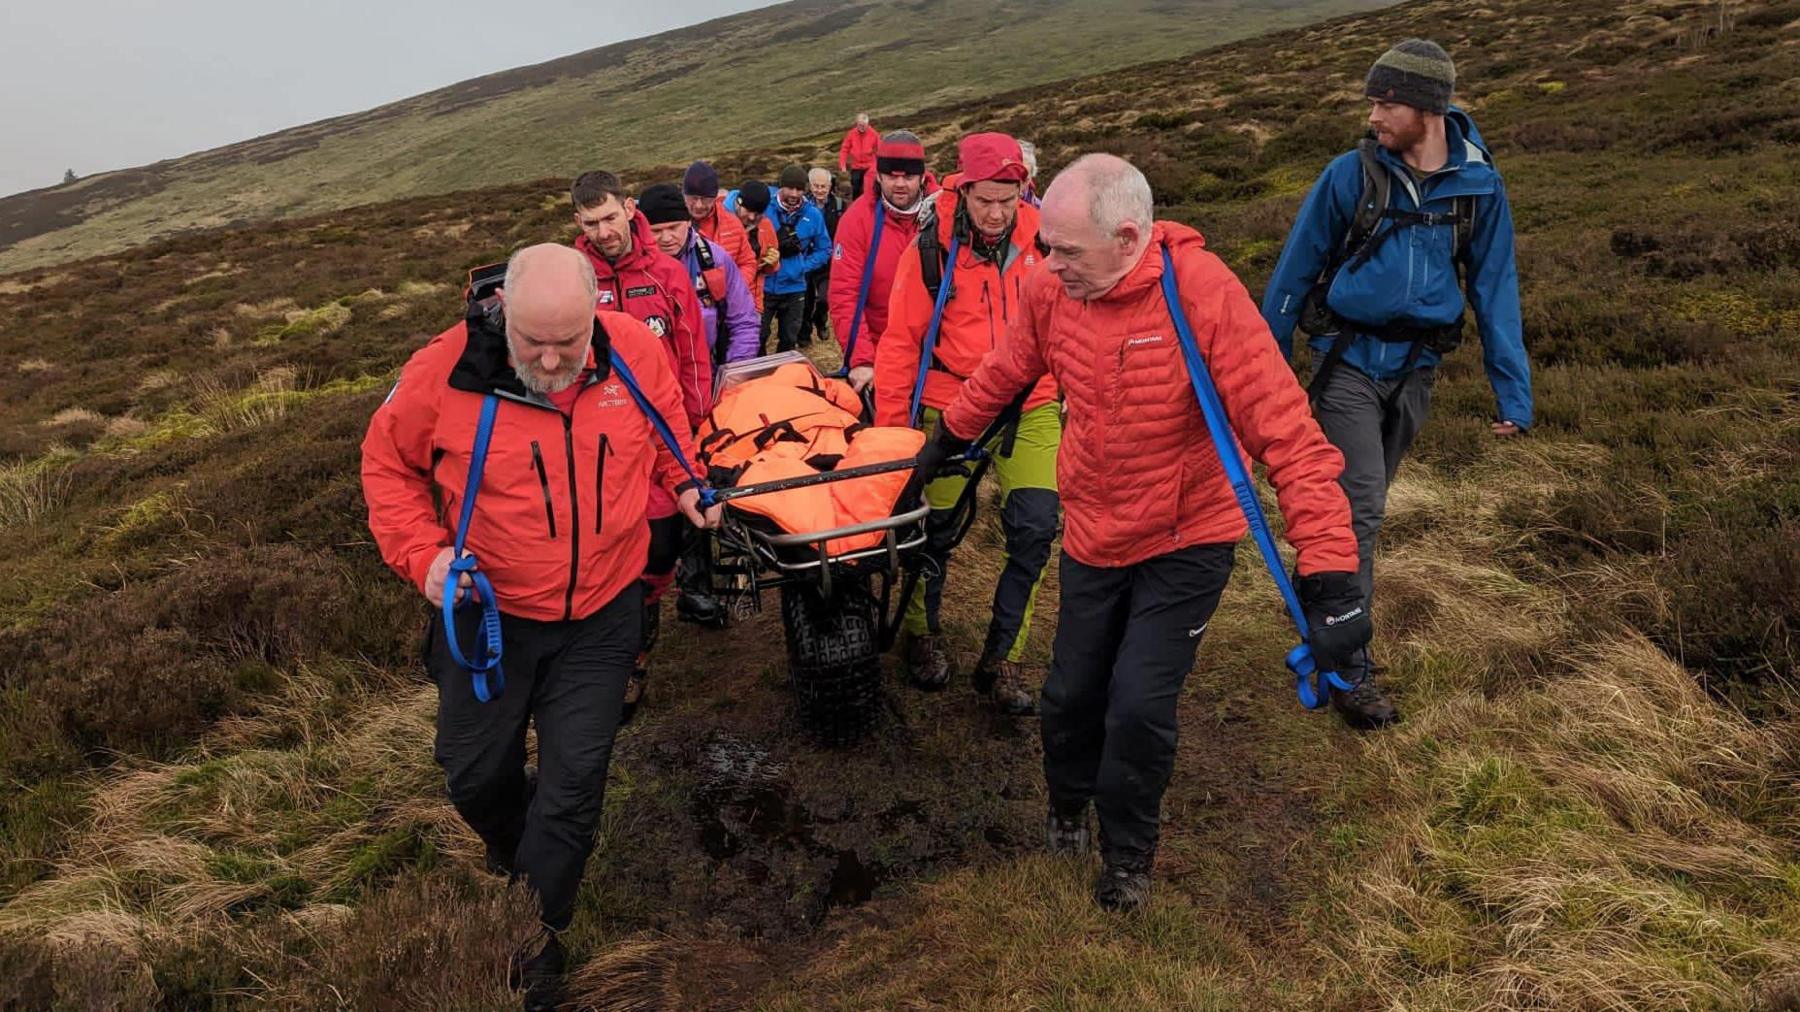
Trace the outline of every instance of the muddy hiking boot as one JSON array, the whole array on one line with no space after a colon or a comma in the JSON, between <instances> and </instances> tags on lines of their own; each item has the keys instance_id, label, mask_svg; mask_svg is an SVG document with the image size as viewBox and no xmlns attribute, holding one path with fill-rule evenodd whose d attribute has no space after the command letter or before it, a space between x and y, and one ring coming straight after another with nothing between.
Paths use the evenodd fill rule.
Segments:
<instances>
[{"instance_id":1,"label":"muddy hiking boot","mask_svg":"<svg viewBox=\"0 0 1800 1012\"><path fill-rule=\"evenodd\" d=\"M718 629L725 628L728 620L728 612L726 606L710 593L683 590L676 601L677 616L679 620L707 628Z\"/></svg>"},{"instance_id":2,"label":"muddy hiking boot","mask_svg":"<svg viewBox=\"0 0 1800 1012\"><path fill-rule=\"evenodd\" d=\"M1329 693L1331 704L1349 727L1360 731L1375 730L1394 724L1399 720L1399 714L1395 706L1377 684L1373 675L1369 674L1352 690L1344 691L1331 686Z\"/></svg>"},{"instance_id":3,"label":"muddy hiking boot","mask_svg":"<svg viewBox=\"0 0 1800 1012\"><path fill-rule=\"evenodd\" d=\"M907 658L911 680L916 687L925 691L937 691L943 689L951 679L952 667L948 653L944 648L941 636L933 634L911 636L908 641Z\"/></svg>"},{"instance_id":4,"label":"muddy hiking boot","mask_svg":"<svg viewBox=\"0 0 1800 1012\"><path fill-rule=\"evenodd\" d=\"M540 937L542 941L539 946L536 939L513 955L509 968L509 983L512 989L524 991L522 1007L530 1012L558 1009L563 1003L566 956L557 934L546 930ZM535 954L527 955L535 947Z\"/></svg>"},{"instance_id":5,"label":"muddy hiking boot","mask_svg":"<svg viewBox=\"0 0 1800 1012\"><path fill-rule=\"evenodd\" d=\"M1060 813L1054 808L1047 812L1045 823L1045 844L1047 852L1057 856L1081 857L1090 849L1091 838L1088 826L1087 808L1084 804L1078 813L1068 814Z\"/></svg>"},{"instance_id":6,"label":"muddy hiking boot","mask_svg":"<svg viewBox=\"0 0 1800 1012\"><path fill-rule=\"evenodd\" d=\"M1092 888L1095 901L1102 909L1112 912L1131 912L1143 906L1148 901L1151 885L1149 862L1107 858Z\"/></svg>"},{"instance_id":7,"label":"muddy hiking boot","mask_svg":"<svg viewBox=\"0 0 1800 1012\"><path fill-rule=\"evenodd\" d=\"M1037 695L1030 689L1019 664L1001 657L987 656L982 659L972 674L973 689L989 696L998 712L1004 715L1019 717L1037 715Z\"/></svg>"}]
</instances>

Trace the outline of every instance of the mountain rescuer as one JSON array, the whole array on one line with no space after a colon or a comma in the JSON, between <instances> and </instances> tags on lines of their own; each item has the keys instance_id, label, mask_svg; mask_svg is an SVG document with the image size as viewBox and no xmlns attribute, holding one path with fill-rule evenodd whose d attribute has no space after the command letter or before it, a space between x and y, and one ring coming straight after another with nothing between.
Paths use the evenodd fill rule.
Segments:
<instances>
[{"instance_id":1,"label":"mountain rescuer","mask_svg":"<svg viewBox=\"0 0 1800 1012\"><path fill-rule=\"evenodd\" d=\"M933 203L927 200L925 152L920 140L908 131L895 131L882 138L875 157L876 184L852 203L840 222L834 251L828 298L833 332L845 355L849 381L859 392L873 380L876 345L887 324L888 304L896 266L930 214Z\"/></svg>"},{"instance_id":2,"label":"mountain rescuer","mask_svg":"<svg viewBox=\"0 0 1800 1012\"><path fill-rule=\"evenodd\" d=\"M849 171L852 201L860 197L864 190L867 171L875 164L879 136L870 123L869 115L865 112L858 114L852 127L846 134L840 145L838 168L840 172Z\"/></svg>"},{"instance_id":3,"label":"mountain rescuer","mask_svg":"<svg viewBox=\"0 0 1800 1012\"><path fill-rule=\"evenodd\" d=\"M718 175L711 165L703 161L694 161L685 172L682 187L683 194L690 216L701 235L724 248L738 268L751 293L756 313L762 313L762 280L757 253L753 248L742 222L736 215L722 211L719 207L720 185Z\"/></svg>"},{"instance_id":4,"label":"mountain rescuer","mask_svg":"<svg viewBox=\"0 0 1800 1012\"><path fill-rule=\"evenodd\" d=\"M545 243L513 256L500 297L471 305L468 317L411 356L387 401L375 412L363 443L362 477L372 533L385 561L434 605L426 662L439 691L434 752L454 807L485 844L490 867L524 881L542 900L543 943L520 953L527 1008L556 1008L564 957L558 934L567 928L601 814L610 754L641 633L642 582L650 537L643 512L653 485L671 497L691 524L716 524L717 509L700 513L699 495L611 367L611 354L626 362L649 402L671 420L682 417L682 397L661 338L632 317L596 305L598 290L588 259L569 248ZM471 673L451 652L442 610L443 594L470 600L476 584L466 571L446 589L456 545L468 550L491 586L498 613L503 689L483 703ZM468 484L479 421L491 396L496 404L478 489ZM482 609L469 604L455 614L456 640L467 651L482 641ZM536 722L539 772L534 785L526 775L526 731ZM677 425L682 452L693 454Z\"/></svg>"},{"instance_id":5,"label":"mountain rescuer","mask_svg":"<svg viewBox=\"0 0 1800 1012\"><path fill-rule=\"evenodd\" d=\"M899 261L875 365L876 423L896 426L913 425L912 402L921 361L925 359L921 422L929 429L1019 315L1026 277L1039 262L1037 210L1019 201L1028 174L1017 143L1004 133L982 133L966 136L960 144L956 191L938 191L930 228ZM972 681L977 690L989 693L999 712L1017 716L1036 713L1036 692L1027 686L1018 663L1026 644L1033 601L1058 528L1056 458L1062 430L1055 381L1046 375L1028 393L1018 425L991 447L1001 492L1006 561L994 589L992 616ZM926 486L933 563L907 608L908 658L914 682L927 690L942 688L953 674L938 622L956 503L967 479L947 474ZM931 351L923 350L932 327L938 285L950 285Z\"/></svg>"},{"instance_id":6,"label":"mountain rescuer","mask_svg":"<svg viewBox=\"0 0 1800 1012\"><path fill-rule=\"evenodd\" d=\"M1400 43L1376 60L1365 81L1372 138L1327 165L1299 212L1264 298L1262 312L1285 355L1290 355L1295 324L1309 332L1314 369L1309 391L1320 427L1345 458L1341 483L1350 503L1359 547L1361 591L1372 601L1374 556L1389 488L1402 459L1426 421L1437 365L1461 341L1465 304L1474 308L1486 370L1499 406L1490 428L1500 438L1527 430L1533 419L1530 367L1522 336L1512 221L1504 185L1471 119L1451 103L1455 74L1449 54L1432 42L1414 39ZM1356 690L1330 692L1334 708L1354 727L1368 729L1396 721L1398 713L1371 676L1366 655L1339 671Z\"/></svg>"},{"instance_id":7,"label":"mountain rescuer","mask_svg":"<svg viewBox=\"0 0 1800 1012\"><path fill-rule=\"evenodd\" d=\"M807 199L808 180L805 166L790 164L779 174L776 198L768 211L768 219L774 227L781 259L777 271L765 282L764 340L772 328L776 331L776 351L796 349L806 308L810 275L829 264L831 245L823 216Z\"/></svg>"},{"instance_id":8,"label":"mountain rescuer","mask_svg":"<svg viewBox=\"0 0 1800 1012\"><path fill-rule=\"evenodd\" d=\"M831 261L828 257L825 264L808 275L806 306L802 320L799 343L803 347L809 346L814 333L824 334L829 323L827 303ZM813 167L808 172L807 201L819 210L824 221L829 243L834 243L839 223L848 204L837 194L832 174L824 167Z\"/></svg>"},{"instance_id":9,"label":"mountain rescuer","mask_svg":"<svg viewBox=\"0 0 1800 1012\"><path fill-rule=\"evenodd\" d=\"M1298 557L1301 596L1312 623L1311 647L1320 666L1335 667L1365 646L1371 629L1356 577L1357 554L1348 505L1336 481L1343 462L1306 409L1305 397L1246 291L1191 227L1152 220L1152 192L1142 173L1115 155L1088 155L1058 174L1046 193L1040 225L1046 267L1025 276L1013 325L949 404L913 478L915 485L1048 374L1065 394L1067 434L1056 465L1067 521L1060 576L1060 611L1051 667L1041 699L1041 725L1049 800L1045 839L1053 851L1077 854L1088 846L1087 806L1098 809L1103 862L1094 897L1106 909L1136 908L1147 896L1164 792L1176 753L1178 698L1247 527L1194 396L1162 284L1165 249L1173 261L1180 298L1244 452L1266 466Z\"/></svg>"},{"instance_id":10,"label":"mountain rescuer","mask_svg":"<svg viewBox=\"0 0 1800 1012\"><path fill-rule=\"evenodd\" d=\"M745 180L738 189L730 191L725 198L726 209L734 214L746 234L747 243L754 256L754 289L761 312L767 312L766 282L779 268L781 257L776 231L766 215L772 197L767 185L757 180ZM766 338L767 317L759 323L759 334Z\"/></svg>"},{"instance_id":11,"label":"mountain rescuer","mask_svg":"<svg viewBox=\"0 0 1800 1012\"><path fill-rule=\"evenodd\" d=\"M711 335L706 329L701 308L686 267L657 249L648 221L627 198L618 177L608 172L587 172L576 179L570 188L575 220L580 232L574 246L587 255L598 279L598 308L622 312L640 321L661 340L682 393L684 411L667 420L690 435L711 408ZM648 674L647 661L659 637L661 597L670 585L686 536L673 499L652 485L647 513L651 533L649 558L644 575L646 584L641 655L626 688L624 719L629 722L642 698Z\"/></svg>"}]
</instances>

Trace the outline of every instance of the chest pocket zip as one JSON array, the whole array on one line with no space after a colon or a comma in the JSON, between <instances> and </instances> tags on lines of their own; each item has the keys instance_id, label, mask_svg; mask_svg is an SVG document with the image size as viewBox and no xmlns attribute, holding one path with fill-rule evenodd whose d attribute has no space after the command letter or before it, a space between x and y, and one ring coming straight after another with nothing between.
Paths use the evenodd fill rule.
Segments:
<instances>
[{"instance_id":1,"label":"chest pocket zip","mask_svg":"<svg viewBox=\"0 0 1800 1012\"><path fill-rule=\"evenodd\" d=\"M552 496L550 491L546 469L541 451L540 443L533 439L531 446L533 464L540 482L540 486L544 500L549 536L553 541L556 537L556 523Z\"/></svg>"},{"instance_id":2,"label":"chest pocket zip","mask_svg":"<svg viewBox=\"0 0 1800 1012\"><path fill-rule=\"evenodd\" d=\"M598 443L595 489L595 521L594 532L597 536L602 532L604 517L604 486L607 458L613 454L609 434L602 434Z\"/></svg>"}]
</instances>

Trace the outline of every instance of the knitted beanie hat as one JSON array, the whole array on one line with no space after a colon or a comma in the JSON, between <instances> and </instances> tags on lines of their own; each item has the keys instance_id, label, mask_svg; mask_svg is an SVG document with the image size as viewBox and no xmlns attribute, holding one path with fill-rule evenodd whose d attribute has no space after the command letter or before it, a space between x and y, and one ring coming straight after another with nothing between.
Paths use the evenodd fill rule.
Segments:
<instances>
[{"instance_id":1,"label":"knitted beanie hat","mask_svg":"<svg viewBox=\"0 0 1800 1012\"><path fill-rule=\"evenodd\" d=\"M1443 114L1447 111L1454 90L1455 76L1454 64L1445 50L1435 43L1420 39L1409 39L1399 43L1381 56L1371 68L1366 78L1365 96L1373 99L1401 103L1430 113Z\"/></svg>"}]
</instances>

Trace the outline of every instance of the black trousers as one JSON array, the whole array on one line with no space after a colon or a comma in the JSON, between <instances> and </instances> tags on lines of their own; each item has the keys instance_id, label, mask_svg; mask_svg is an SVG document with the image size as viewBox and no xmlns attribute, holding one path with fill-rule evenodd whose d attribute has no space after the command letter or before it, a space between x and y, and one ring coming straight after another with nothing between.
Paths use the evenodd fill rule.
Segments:
<instances>
[{"instance_id":1,"label":"black trousers","mask_svg":"<svg viewBox=\"0 0 1800 1012\"><path fill-rule=\"evenodd\" d=\"M768 340L772 328L777 332L776 352L791 350L796 347L807 299L806 290L791 293L779 294L766 291L759 341L759 354L767 353Z\"/></svg>"},{"instance_id":2,"label":"black trousers","mask_svg":"<svg viewBox=\"0 0 1800 1012\"><path fill-rule=\"evenodd\" d=\"M828 266L808 275L808 284L798 339L801 344L808 344L816 333L822 341L829 324L828 306L827 302L830 271Z\"/></svg>"},{"instance_id":3,"label":"black trousers","mask_svg":"<svg viewBox=\"0 0 1800 1012\"><path fill-rule=\"evenodd\" d=\"M1060 561L1061 597L1051 668L1042 693L1041 721L1048 792L1053 809L1072 816L1092 800L1099 817L1102 853L1109 860L1148 868L1154 856L1159 833L1161 801L1173 768L1178 736L1177 704L1201 638L1217 606L1233 566L1234 545L1197 545L1120 568L1089 567L1063 554Z\"/></svg>"},{"instance_id":4,"label":"black trousers","mask_svg":"<svg viewBox=\"0 0 1800 1012\"><path fill-rule=\"evenodd\" d=\"M850 179L852 200L862 196L867 169L853 169L849 171Z\"/></svg>"},{"instance_id":5,"label":"black trousers","mask_svg":"<svg viewBox=\"0 0 1800 1012\"><path fill-rule=\"evenodd\" d=\"M604 607L584 619L546 623L502 615L504 692L486 704L475 698L469 673L450 658L440 613L435 618L426 659L439 696L434 757L445 774L448 793L455 809L486 845L541 897L543 924L556 931L568 928L581 878L595 841L626 680L639 648L643 588L636 580ZM527 724L537 725L539 766L536 793L528 793L525 774ZM476 643L478 610L464 607L457 614L459 641L468 650Z\"/></svg>"}]
</instances>

